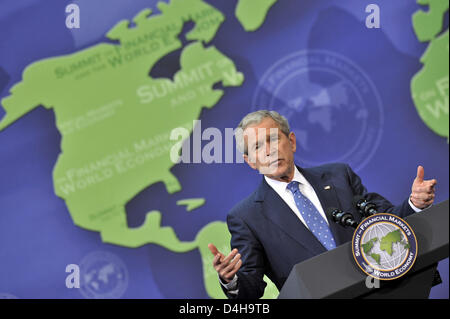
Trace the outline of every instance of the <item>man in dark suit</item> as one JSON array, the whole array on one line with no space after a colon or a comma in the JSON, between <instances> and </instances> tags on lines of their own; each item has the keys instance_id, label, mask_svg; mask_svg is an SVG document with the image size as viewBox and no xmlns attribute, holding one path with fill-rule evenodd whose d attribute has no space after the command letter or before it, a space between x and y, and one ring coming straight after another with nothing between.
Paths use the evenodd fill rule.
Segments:
<instances>
[{"instance_id":1,"label":"man in dark suit","mask_svg":"<svg viewBox=\"0 0 450 319\"><path fill-rule=\"evenodd\" d=\"M348 165L336 163L307 169L294 165L294 155L296 148L296 139L294 133L290 131L288 121L276 112L263 110L247 114L236 129L236 142L249 166L263 174L264 178L258 188L249 196L236 205L227 216L227 223L231 236L231 245L233 249L228 256L224 256L213 244L209 244L209 248L214 255L213 266L219 275L219 281L228 298L259 298L263 295L266 284L262 276L267 275L280 290L293 266L298 263L351 240L354 230L335 224L325 212L328 207L335 207L352 214L357 222L361 218L352 204L354 196L359 195L376 204L378 211L391 213L404 217L428 207L433 203L436 180L425 181L423 167L419 166L410 197L397 207L393 205L379 194L367 192L360 179Z\"/></svg>"}]
</instances>

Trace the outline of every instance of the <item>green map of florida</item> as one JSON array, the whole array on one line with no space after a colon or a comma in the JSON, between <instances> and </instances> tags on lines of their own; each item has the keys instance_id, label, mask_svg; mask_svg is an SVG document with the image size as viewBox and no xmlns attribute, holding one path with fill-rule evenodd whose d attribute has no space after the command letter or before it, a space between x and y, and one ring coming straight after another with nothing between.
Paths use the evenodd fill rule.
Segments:
<instances>
[{"instance_id":1,"label":"green map of florida","mask_svg":"<svg viewBox=\"0 0 450 319\"><path fill-rule=\"evenodd\" d=\"M225 92L212 87L218 83L224 87L241 85L244 77L236 68L233 62L211 45L207 47L225 18L222 13L200 0L172 0L170 4L158 3L161 14L153 15L151 10L143 10L133 19L134 25L126 20L119 22L107 33L107 37L116 43L102 43L69 55L49 58L32 63L24 70L22 81L11 88L11 95L0 101L7 114L0 122L0 131L36 107L41 105L54 111L58 130L61 134L61 151L53 172L54 192L64 200L75 224L85 229L100 232L103 242L129 247L137 247L147 244L155 244L180 254L198 248L202 256L204 280L208 295L217 298L224 297L212 266L212 256L206 246L212 241L223 251L229 250L230 235L225 223L218 221L207 224L198 233L193 241L181 242L171 227L160 227L161 214L158 210L147 213L145 221L139 228L128 228L125 205L142 190L158 182L163 182L169 194L182 190L180 183L169 170L176 164L170 160L170 151L175 144L181 146L181 141L170 141L170 133L174 128L183 127L192 132L193 121L199 118L202 108L213 108ZM155 64L166 55L181 48L180 62L181 68L172 78L151 78L149 74ZM193 42L184 47L179 38L184 24L191 20L195 25L185 38ZM186 206L188 211L203 205L204 199L182 199L176 204ZM265 296L273 297L276 290L272 283ZM263 19L267 10L260 10Z\"/></svg>"}]
</instances>

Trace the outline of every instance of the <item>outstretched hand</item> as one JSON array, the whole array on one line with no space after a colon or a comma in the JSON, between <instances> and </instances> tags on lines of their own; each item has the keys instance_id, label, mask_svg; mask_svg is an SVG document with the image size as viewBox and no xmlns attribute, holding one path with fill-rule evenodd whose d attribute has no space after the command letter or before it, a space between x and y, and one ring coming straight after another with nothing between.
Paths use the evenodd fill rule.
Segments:
<instances>
[{"instance_id":1,"label":"outstretched hand","mask_svg":"<svg viewBox=\"0 0 450 319\"><path fill-rule=\"evenodd\" d=\"M236 273L242 265L242 260L240 259L241 255L239 254L237 249L233 249L227 257L219 251L214 244L208 244L208 247L214 256L213 262L213 266L216 271L219 275L221 279L227 283L231 281Z\"/></svg>"},{"instance_id":2,"label":"outstretched hand","mask_svg":"<svg viewBox=\"0 0 450 319\"><path fill-rule=\"evenodd\" d=\"M424 168L418 165L416 178L414 180L412 186L412 192L410 198L413 205L420 209L423 209L433 204L435 196L435 186L437 183L436 179L428 180L424 180Z\"/></svg>"}]
</instances>

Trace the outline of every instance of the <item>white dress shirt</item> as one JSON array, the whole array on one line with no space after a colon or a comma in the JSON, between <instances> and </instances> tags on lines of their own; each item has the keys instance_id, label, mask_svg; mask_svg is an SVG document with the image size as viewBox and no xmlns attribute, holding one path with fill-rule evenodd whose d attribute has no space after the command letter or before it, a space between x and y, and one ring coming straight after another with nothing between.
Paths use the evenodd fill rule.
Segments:
<instances>
[{"instance_id":1,"label":"white dress shirt","mask_svg":"<svg viewBox=\"0 0 450 319\"><path fill-rule=\"evenodd\" d=\"M289 183L280 181L264 176L265 179L268 184L283 200L292 210L297 216L304 225L309 229L295 202L294 197L292 193L287 187ZM299 182L299 190L305 197L309 199L327 223L328 223L325 213L317 195L315 191L311 185L294 165L294 175L292 181L296 181Z\"/></svg>"}]
</instances>

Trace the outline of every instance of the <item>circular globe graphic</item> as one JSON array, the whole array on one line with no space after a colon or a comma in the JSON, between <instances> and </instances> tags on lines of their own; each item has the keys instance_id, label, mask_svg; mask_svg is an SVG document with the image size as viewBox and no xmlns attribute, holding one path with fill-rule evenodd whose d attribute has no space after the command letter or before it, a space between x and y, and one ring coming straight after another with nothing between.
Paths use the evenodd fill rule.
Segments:
<instances>
[{"instance_id":1,"label":"circular globe graphic","mask_svg":"<svg viewBox=\"0 0 450 319\"><path fill-rule=\"evenodd\" d=\"M417 256L417 239L411 227L402 219L395 215L387 213L380 213L368 217L359 224L354 233L352 241L352 248L353 256L357 264L367 275L384 280L391 280L402 276L408 272L413 266Z\"/></svg>"},{"instance_id":2,"label":"circular globe graphic","mask_svg":"<svg viewBox=\"0 0 450 319\"><path fill-rule=\"evenodd\" d=\"M80 291L83 296L89 299L101 299L120 298L128 287L128 272L124 263L115 255L108 252L99 251L97 252L93 252L84 257L80 264L81 284Z\"/></svg>"},{"instance_id":3,"label":"circular globe graphic","mask_svg":"<svg viewBox=\"0 0 450 319\"><path fill-rule=\"evenodd\" d=\"M362 241L362 253L367 262L373 265L375 269L384 270L392 270L397 268L404 262L408 255L410 244L404 232L396 225L389 223L378 223L369 228L363 236Z\"/></svg>"},{"instance_id":4,"label":"circular globe graphic","mask_svg":"<svg viewBox=\"0 0 450 319\"><path fill-rule=\"evenodd\" d=\"M252 106L254 111L262 108L276 111L288 119L291 131L295 133L297 145L301 151L295 153L295 160L307 166L313 166L323 164L323 158L336 162L346 162L356 169L360 169L369 162L378 147L383 130L384 115L381 99L377 89L367 74L355 63L346 57L336 53L324 50L304 50L284 57L271 66L263 75L253 97Z\"/></svg>"}]
</instances>

